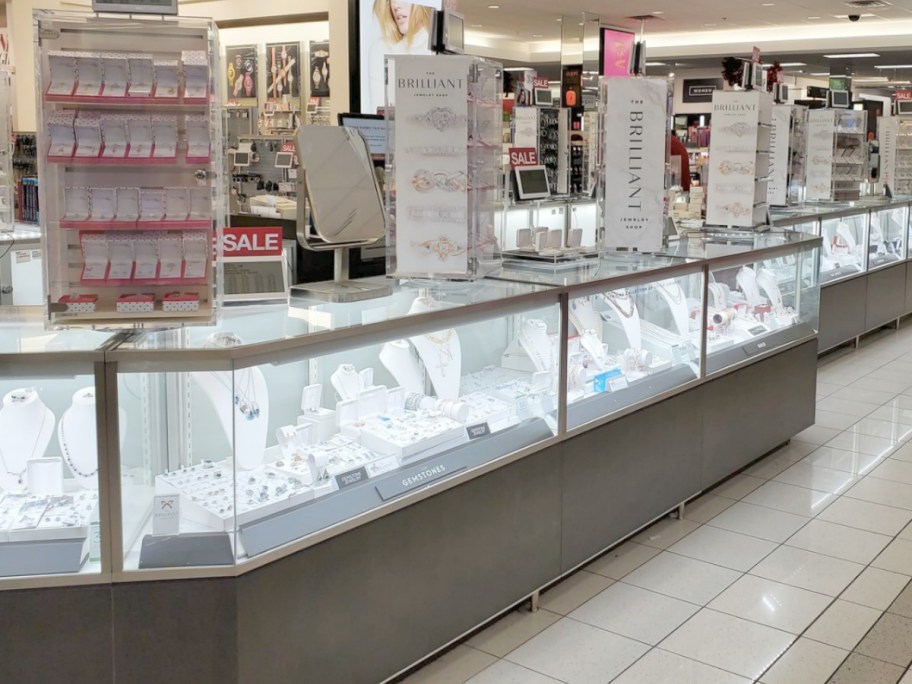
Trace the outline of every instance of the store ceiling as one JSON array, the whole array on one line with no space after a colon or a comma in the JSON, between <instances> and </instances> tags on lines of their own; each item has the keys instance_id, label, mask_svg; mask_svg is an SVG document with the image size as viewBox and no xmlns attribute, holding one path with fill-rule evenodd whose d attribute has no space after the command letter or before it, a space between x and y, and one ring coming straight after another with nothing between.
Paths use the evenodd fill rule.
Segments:
<instances>
[{"instance_id":1,"label":"store ceiling","mask_svg":"<svg viewBox=\"0 0 912 684\"><path fill-rule=\"evenodd\" d=\"M560 38L562 15L575 15L585 12L600 16L604 23L630 28L639 28L641 22L630 15L647 15L653 17L646 24L648 33L679 32L703 32L727 29L766 28L781 26L814 26L837 22L849 23L847 17L851 14L863 15L857 26L861 32L867 24L896 20L912 20L912 4L907 0L873 0L877 7L854 7L842 0L710 0L645 0L635 3L623 0L487 0L460 0L460 8L465 14L469 30L499 35L512 40L547 40Z\"/></svg>"}]
</instances>

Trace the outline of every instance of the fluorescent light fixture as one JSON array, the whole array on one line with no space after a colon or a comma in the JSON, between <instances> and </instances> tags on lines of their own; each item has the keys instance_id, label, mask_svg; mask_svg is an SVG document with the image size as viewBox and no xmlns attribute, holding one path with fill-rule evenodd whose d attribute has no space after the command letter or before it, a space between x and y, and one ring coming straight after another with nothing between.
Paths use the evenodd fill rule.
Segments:
<instances>
[{"instance_id":1,"label":"fluorescent light fixture","mask_svg":"<svg viewBox=\"0 0 912 684\"><path fill-rule=\"evenodd\" d=\"M646 61L645 66L651 67L666 66L667 64L663 62L647 62Z\"/></svg>"},{"instance_id":2,"label":"fluorescent light fixture","mask_svg":"<svg viewBox=\"0 0 912 684\"><path fill-rule=\"evenodd\" d=\"M824 54L823 56L829 59L852 58L875 58L881 56L877 53L870 52L868 53L856 53L834 54Z\"/></svg>"},{"instance_id":3,"label":"fluorescent light fixture","mask_svg":"<svg viewBox=\"0 0 912 684\"><path fill-rule=\"evenodd\" d=\"M864 77L862 78L857 78L853 81L857 84L864 83L871 83L888 82L890 79L886 77Z\"/></svg>"},{"instance_id":4,"label":"fluorescent light fixture","mask_svg":"<svg viewBox=\"0 0 912 684\"><path fill-rule=\"evenodd\" d=\"M830 74L830 72L813 72L808 75L810 76L824 76L828 77Z\"/></svg>"},{"instance_id":5,"label":"fluorescent light fixture","mask_svg":"<svg viewBox=\"0 0 912 684\"><path fill-rule=\"evenodd\" d=\"M895 65L877 65L873 67L876 69L882 70L891 69L912 69L912 64L899 64Z\"/></svg>"},{"instance_id":6,"label":"fluorescent light fixture","mask_svg":"<svg viewBox=\"0 0 912 684\"><path fill-rule=\"evenodd\" d=\"M782 62L778 65L781 67L791 67L806 66L806 63L800 62ZM773 64L763 64L762 67L764 69L768 69L772 68Z\"/></svg>"}]
</instances>

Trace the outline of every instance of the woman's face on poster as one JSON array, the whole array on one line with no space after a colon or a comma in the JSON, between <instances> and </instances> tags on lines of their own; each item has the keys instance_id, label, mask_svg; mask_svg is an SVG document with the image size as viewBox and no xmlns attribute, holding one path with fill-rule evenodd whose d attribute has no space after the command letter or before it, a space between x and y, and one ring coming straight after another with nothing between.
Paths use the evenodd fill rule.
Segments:
<instances>
[{"instance_id":1,"label":"woman's face on poster","mask_svg":"<svg viewBox=\"0 0 912 684\"><path fill-rule=\"evenodd\" d=\"M390 0L390 11L399 31L403 35L407 35L412 7L412 3L399 0Z\"/></svg>"}]
</instances>

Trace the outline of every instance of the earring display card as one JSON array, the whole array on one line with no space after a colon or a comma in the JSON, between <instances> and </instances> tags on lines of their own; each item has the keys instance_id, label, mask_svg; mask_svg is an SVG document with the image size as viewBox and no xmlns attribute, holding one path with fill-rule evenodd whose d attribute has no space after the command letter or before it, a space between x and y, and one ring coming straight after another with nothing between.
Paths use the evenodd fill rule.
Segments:
<instances>
[{"instance_id":1,"label":"earring display card","mask_svg":"<svg viewBox=\"0 0 912 684\"><path fill-rule=\"evenodd\" d=\"M225 212L221 146L212 147L211 140L222 140L222 82L213 83L218 57L218 30L212 20L177 16L125 18L87 13L43 11L36 15L36 73L38 80L38 175L42 178L40 218L45 265L45 289L53 305L45 309L49 325L137 329L214 323L222 298L221 269L213 267L221 257L221 246L212 254ZM74 305L84 296L94 297L91 307ZM165 296L177 291L181 297L164 306Z\"/></svg>"}]
</instances>

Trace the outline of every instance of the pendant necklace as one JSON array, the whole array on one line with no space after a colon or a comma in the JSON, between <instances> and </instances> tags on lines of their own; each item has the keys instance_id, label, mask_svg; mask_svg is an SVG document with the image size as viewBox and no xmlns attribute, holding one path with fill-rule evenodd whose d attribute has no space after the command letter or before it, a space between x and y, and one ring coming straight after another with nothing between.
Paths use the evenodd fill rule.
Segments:
<instances>
[{"instance_id":1,"label":"pendant necklace","mask_svg":"<svg viewBox=\"0 0 912 684\"><path fill-rule=\"evenodd\" d=\"M606 298L609 303L617 310L619 314L628 319L632 317L635 311L635 303L626 293L622 295L612 291L607 293ZM626 300L629 304L629 310L627 311L621 308L621 304L619 300Z\"/></svg>"},{"instance_id":2,"label":"pendant necklace","mask_svg":"<svg viewBox=\"0 0 912 684\"><path fill-rule=\"evenodd\" d=\"M454 358L453 350L450 348L449 344L452 339L454 334L454 330L450 329L442 333L429 333L423 336L434 345L437 351L439 361L438 366L442 377L446 377L446 369L449 364L453 362Z\"/></svg>"},{"instance_id":3,"label":"pendant necklace","mask_svg":"<svg viewBox=\"0 0 912 684\"><path fill-rule=\"evenodd\" d=\"M675 286L677 291L673 294L669 291L668 287L661 282L657 283L657 284L661 291L676 305L681 305L683 297L683 293L680 288Z\"/></svg>"},{"instance_id":4,"label":"pendant necklace","mask_svg":"<svg viewBox=\"0 0 912 684\"><path fill-rule=\"evenodd\" d=\"M27 461L35 458L35 453L41 438L42 433L46 425L49 411L46 410L41 424L37 433L35 443L32 449L30 458L26 460L26 465L22 470L17 473L10 470L7 462L6 457L3 453L2 449L0 449L0 461L2 461L4 470L9 475L17 478L17 483L22 486L24 483L23 479L27 469Z\"/></svg>"},{"instance_id":5,"label":"pendant necklace","mask_svg":"<svg viewBox=\"0 0 912 684\"><path fill-rule=\"evenodd\" d=\"M64 426L68 413L63 416L60 422L59 428L60 436L60 442L64 459L73 473L83 478L90 478L95 476L98 472L98 466L96 465L95 469L87 473L81 471L76 467L68 449Z\"/></svg>"}]
</instances>

